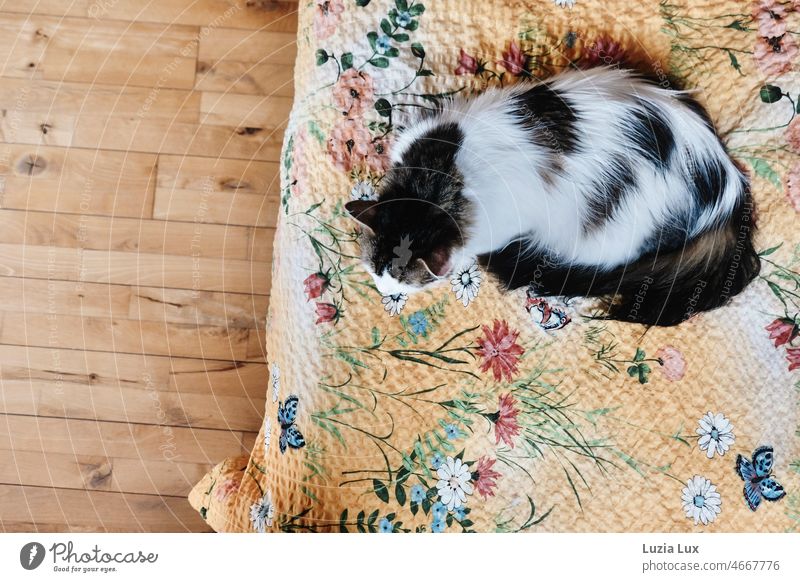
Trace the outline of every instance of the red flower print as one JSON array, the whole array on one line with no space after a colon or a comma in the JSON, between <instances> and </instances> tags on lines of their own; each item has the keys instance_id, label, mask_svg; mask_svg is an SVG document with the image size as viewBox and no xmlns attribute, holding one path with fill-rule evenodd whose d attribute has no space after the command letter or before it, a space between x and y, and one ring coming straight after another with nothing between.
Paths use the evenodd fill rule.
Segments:
<instances>
[{"instance_id":1,"label":"red flower print","mask_svg":"<svg viewBox=\"0 0 800 582\"><path fill-rule=\"evenodd\" d=\"M478 71L479 65L478 60L466 53L462 48L460 51L459 62L458 60L459 65L454 71L456 75L461 75L474 74Z\"/></svg>"},{"instance_id":2,"label":"red flower print","mask_svg":"<svg viewBox=\"0 0 800 582\"><path fill-rule=\"evenodd\" d=\"M318 298L326 291L330 284L330 282L326 274L322 273L315 273L304 279L304 288L308 301Z\"/></svg>"},{"instance_id":3,"label":"red flower print","mask_svg":"<svg viewBox=\"0 0 800 582\"><path fill-rule=\"evenodd\" d=\"M232 494L239 490L240 484L240 479L227 479L221 483L217 486L215 492L215 496L219 501L223 501L227 498Z\"/></svg>"},{"instance_id":4,"label":"red flower print","mask_svg":"<svg viewBox=\"0 0 800 582\"><path fill-rule=\"evenodd\" d=\"M374 95L373 81L369 75L354 68L351 68L342 73L336 85L332 91L335 103L344 113L347 117L358 117L362 115L367 108L371 106Z\"/></svg>"},{"instance_id":5,"label":"red flower print","mask_svg":"<svg viewBox=\"0 0 800 582\"><path fill-rule=\"evenodd\" d=\"M525 350L515 342L520 333L515 330L510 330L506 321L494 320L492 331L487 326L483 326L484 337L477 339L479 347L478 353L483 359L480 371L485 372L492 367L495 380L499 382L504 375L509 383L517 371L518 358Z\"/></svg>"},{"instance_id":6,"label":"red flower print","mask_svg":"<svg viewBox=\"0 0 800 582\"><path fill-rule=\"evenodd\" d=\"M371 135L367 129L361 121L348 118L340 122L332 129L328 143L328 153L332 156L334 165L345 172L351 171L354 166L364 162L369 154L371 147Z\"/></svg>"},{"instance_id":7,"label":"red flower print","mask_svg":"<svg viewBox=\"0 0 800 582\"><path fill-rule=\"evenodd\" d=\"M513 438L521 432L521 428L517 420L519 411L516 407L516 402L511 394L506 394L499 397L499 411L493 414L487 415L487 418L494 423L496 444L499 444L501 440L510 447L514 448Z\"/></svg>"},{"instance_id":8,"label":"red flower print","mask_svg":"<svg viewBox=\"0 0 800 582\"><path fill-rule=\"evenodd\" d=\"M661 373L670 381L676 381L681 380L684 376L687 368L685 359L682 353L676 348L670 345L666 345L658 349L655 355L661 361Z\"/></svg>"},{"instance_id":9,"label":"red flower print","mask_svg":"<svg viewBox=\"0 0 800 582\"><path fill-rule=\"evenodd\" d=\"M787 9L776 0L755 0L753 8L753 17L757 24L759 35L767 38L780 36L786 33L786 24L785 20Z\"/></svg>"},{"instance_id":10,"label":"red flower print","mask_svg":"<svg viewBox=\"0 0 800 582\"><path fill-rule=\"evenodd\" d=\"M771 333L770 334L769 338L774 341L775 348L791 342L798 334L798 327L794 321L783 318L777 318L773 322L764 328Z\"/></svg>"},{"instance_id":11,"label":"red flower print","mask_svg":"<svg viewBox=\"0 0 800 582\"><path fill-rule=\"evenodd\" d=\"M496 482L502 475L491 468L496 464L496 459L491 459L486 456L482 456L477 462L475 471L472 474L475 490L485 499L496 494L494 490L497 486Z\"/></svg>"},{"instance_id":12,"label":"red flower print","mask_svg":"<svg viewBox=\"0 0 800 582\"><path fill-rule=\"evenodd\" d=\"M519 75L526 71L527 57L522 51L519 45L516 41L512 41L509 46L508 50L503 52L502 55L503 59L497 62L498 65L502 66L510 73L514 75Z\"/></svg>"},{"instance_id":13,"label":"red flower print","mask_svg":"<svg viewBox=\"0 0 800 582\"><path fill-rule=\"evenodd\" d=\"M787 359L789 363L789 367L788 370L791 371L800 368L800 348L788 348L787 351Z\"/></svg>"},{"instance_id":14,"label":"red flower print","mask_svg":"<svg viewBox=\"0 0 800 582\"><path fill-rule=\"evenodd\" d=\"M791 70L797 61L800 51L796 42L788 33L779 37L765 38L763 37L759 38L754 49L754 58L758 66L765 75L776 76Z\"/></svg>"},{"instance_id":15,"label":"red flower print","mask_svg":"<svg viewBox=\"0 0 800 582\"><path fill-rule=\"evenodd\" d=\"M606 65L617 65L622 64L625 60L627 55L625 49L617 42L607 36L600 36L592 44L587 47L581 58L580 67L586 69Z\"/></svg>"},{"instance_id":16,"label":"red flower print","mask_svg":"<svg viewBox=\"0 0 800 582\"><path fill-rule=\"evenodd\" d=\"M328 303L317 303L316 308L316 312L318 316L316 323L317 324L332 322L337 322L340 316L340 311L336 305Z\"/></svg>"},{"instance_id":17,"label":"red flower print","mask_svg":"<svg viewBox=\"0 0 800 582\"><path fill-rule=\"evenodd\" d=\"M322 40L328 38L335 32L345 8L342 0L316 0L316 7L314 15L314 28L317 39Z\"/></svg>"}]
</instances>

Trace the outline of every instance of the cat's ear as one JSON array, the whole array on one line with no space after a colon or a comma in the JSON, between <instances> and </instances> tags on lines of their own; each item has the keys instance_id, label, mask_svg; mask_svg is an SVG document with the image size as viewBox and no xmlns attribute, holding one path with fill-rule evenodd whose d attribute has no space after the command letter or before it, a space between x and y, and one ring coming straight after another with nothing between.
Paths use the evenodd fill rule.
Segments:
<instances>
[{"instance_id":1,"label":"cat's ear","mask_svg":"<svg viewBox=\"0 0 800 582\"><path fill-rule=\"evenodd\" d=\"M373 200L355 200L346 203L345 208L352 217L357 221L374 232L377 218L377 208L378 202Z\"/></svg>"},{"instance_id":2,"label":"cat's ear","mask_svg":"<svg viewBox=\"0 0 800 582\"><path fill-rule=\"evenodd\" d=\"M430 274L437 278L445 277L451 273L453 269L452 258L452 248L443 246L435 248L427 257L417 259Z\"/></svg>"}]
</instances>

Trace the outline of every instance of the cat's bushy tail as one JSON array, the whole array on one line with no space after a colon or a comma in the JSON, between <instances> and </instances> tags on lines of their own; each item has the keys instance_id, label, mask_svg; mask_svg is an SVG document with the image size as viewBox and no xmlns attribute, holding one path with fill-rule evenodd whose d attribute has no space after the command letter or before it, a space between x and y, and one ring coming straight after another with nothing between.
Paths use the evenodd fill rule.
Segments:
<instances>
[{"instance_id":1,"label":"cat's bushy tail","mask_svg":"<svg viewBox=\"0 0 800 582\"><path fill-rule=\"evenodd\" d=\"M546 254L530 251L525 241L515 241L500 251L481 257L481 262L500 277L509 289L530 285L536 294L545 295L601 297L606 301L607 313L604 318L652 325L675 326L695 314L720 307L744 289L760 272L760 260L752 242L755 229L751 196L747 191L727 219L706 229L678 248L646 255L636 261L611 270L563 264L550 260Z\"/></svg>"}]
</instances>

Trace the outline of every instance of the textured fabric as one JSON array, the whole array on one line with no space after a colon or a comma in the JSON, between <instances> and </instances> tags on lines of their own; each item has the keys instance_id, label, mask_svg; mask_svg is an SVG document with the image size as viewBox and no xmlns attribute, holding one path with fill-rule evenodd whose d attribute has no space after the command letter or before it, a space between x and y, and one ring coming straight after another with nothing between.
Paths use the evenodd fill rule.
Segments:
<instances>
[{"instance_id":1,"label":"textured fabric","mask_svg":"<svg viewBox=\"0 0 800 582\"><path fill-rule=\"evenodd\" d=\"M250 458L225 460L196 486L189 500L220 531L789 531L800 526L800 439L797 434L800 354L797 326L800 303L800 123L794 106L800 99L796 38L800 27L799 2L566 0L533 2L437 0L334 0L301 6L295 103L285 141L280 219L276 236L267 346L272 373L262 431ZM706 104L732 154L752 176L763 261L762 276L728 306L668 330L587 318L595 307L588 301L527 297L524 289L502 295L490 276L475 271L454 282L413 296L402 306L381 298L358 262L355 226L341 206L353 197L370 197L385 168L394 130L412 107L429 107L447 94L552 75L572 62L583 67L625 61L648 67L666 85L676 77ZM735 463L739 453L748 461L759 446L773 447L772 474L788 495L750 510Z\"/></svg>"}]
</instances>

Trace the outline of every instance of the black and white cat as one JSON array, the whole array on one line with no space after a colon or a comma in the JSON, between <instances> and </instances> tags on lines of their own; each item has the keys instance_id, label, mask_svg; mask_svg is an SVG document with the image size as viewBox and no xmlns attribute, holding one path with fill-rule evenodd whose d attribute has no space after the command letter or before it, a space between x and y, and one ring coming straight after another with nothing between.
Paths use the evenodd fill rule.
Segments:
<instances>
[{"instance_id":1,"label":"black and white cat","mask_svg":"<svg viewBox=\"0 0 800 582\"><path fill-rule=\"evenodd\" d=\"M753 247L753 210L748 181L726 153L705 110L688 93L671 90L625 69L601 68L585 71L569 71L539 83L523 83L504 89L492 89L472 98L457 98L407 124L392 147L392 167L381 183L378 201L349 201L345 208L363 225L361 240L362 257L381 294L411 293L438 281L475 258L509 289L529 285L540 295L607 297L610 318L656 325L675 325L697 312L716 308L741 291L759 272L759 259Z\"/></svg>"}]
</instances>

